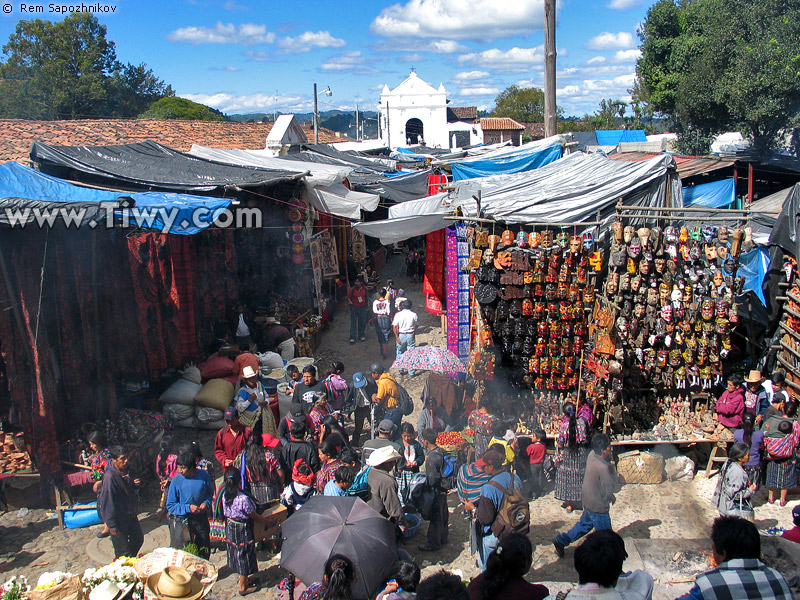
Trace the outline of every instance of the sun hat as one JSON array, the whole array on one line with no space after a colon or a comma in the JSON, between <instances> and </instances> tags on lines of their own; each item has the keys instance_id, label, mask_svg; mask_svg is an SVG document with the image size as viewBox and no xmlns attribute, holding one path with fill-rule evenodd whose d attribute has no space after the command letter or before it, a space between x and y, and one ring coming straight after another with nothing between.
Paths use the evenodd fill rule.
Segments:
<instances>
[{"instance_id":1,"label":"sun hat","mask_svg":"<svg viewBox=\"0 0 800 600\"><path fill-rule=\"evenodd\" d=\"M135 582L121 589L119 585L109 580L104 580L94 588L93 588L89 594L89 600L122 600L129 595L136 583Z\"/></svg>"},{"instance_id":2,"label":"sun hat","mask_svg":"<svg viewBox=\"0 0 800 600\"><path fill-rule=\"evenodd\" d=\"M750 370L749 374L744 379L745 382L750 383L760 383L764 378L759 370Z\"/></svg>"},{"instance_id":3,"label":"sun hat","mask_svg":"<svg viewBox=\"0 0 800 600\"><path fill-rule=\"evenodd\" d=\"M201 597L204 593L204 589L201 581L186 570L180 567L170 566L165 568L162 572L156 573L148 577L146 586L151 593L161 600L194 600Z\"/></svg>"},{"instance_id":4,"label":"sun hat","mask_svg":"<svg viewBox=\"0 0 800 600\"><path fill-rule=\"evenodd\" d=\"M247 365L243 367L242 374L242 378L244 379L248 379L256 376L257 374L255 370L254 370L252 366Z\"/></svg>"},{"instance_id":5,"label":"sun hat","mask_svg":"<svg viewBox=\"0 0 800 600\"><path fill-rule=\"evenodd\" d=\"M393 446L384 446L373 451L366 460L366 466L375 467L391 461L399 460L401 456Z\"/></svg>"}]
</instances>

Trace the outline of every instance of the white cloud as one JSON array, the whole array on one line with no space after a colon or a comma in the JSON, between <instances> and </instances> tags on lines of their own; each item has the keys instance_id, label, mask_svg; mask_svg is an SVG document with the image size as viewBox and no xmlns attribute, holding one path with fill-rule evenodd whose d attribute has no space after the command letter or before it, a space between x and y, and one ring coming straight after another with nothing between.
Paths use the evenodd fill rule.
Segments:
<instances>
[{"instance_id":1,"label":"white cloud","mask_svg":"<svg viewBox=\"0 0 800 600\"><path fill-rule=\"evenodd\" d=\"M497 96L501 91L500 89L493 87L472 87L470 88L462 88L459 92L459 96L483 96L490 95Z\"/></svg>"},{"instance_id":2,"label":"white cloud","mask_svg":"<svg viewBox=\"0 0 800 600\"><path fill-rule=\"evenodd\" d=\"M588 60L586 64L598 64L603 63L606 61L606 57L602 56L595 56Z\"/></svg>"},{"instance_id":3,"label":"white cloud","mask_svg":"<svg viewBox=\"0 0 800 600\"><path fill-rule=\"evenodd\" d=\"M622 10L630 8L635 6L639 4L639 0L612 0L608 5L609 8L618 10Z\"/></svg>"},{"instance_id":4,"label":"white cloud","mask_svg":"<svg viewBox=\"0 0 800 600\"><path fill-rule=\"evenodd\" d=\"M438 41L431 42L432 50L438 53L449 53L464 52L469 49L464 45L452 40L436 40Z\"/></svg>"},{"instance_id":5,"label":"white cloud","mask_svg":"<svg viewBox=\"0 0 800 600\"><path fill-rule=\"evenodd\" d=\"M320 67L321 70L331 72L347 72L351 74L369 74L378 72L378 69L368 66L366 58L362 56L360 51L348 51L332 57L325 62Z\"/></svg>"},{"instance_id":6,"label":"white cloud","mask_svg":"<svg viewBox=\"0 0 800 600\"><path fill-rule=\"evenodd\" d=\"M490 73L486 71L475 70L471 71L468 71L457 73L451 80L456 83L460 83L477 80L486 79L490 77Z\"/></svg>"},{"instance_id":7,"label":"white cloud","mask_svg":"<svg viewBox=\"0 0 800 600\"><path fill-rule=\"evenodd\" d=\"M226 93L217 93L215 94L185 94L181 97L209 106L228 114L262 112L270 112L274 110L280 110L284 112L310 110L314 102L303 96L285 96L261 93L246 95L238 95Z\"/></svg>"},{"instance_id":8,"label":"white cloud","mask_svg":"<svg viewBox=\"0 0 800 600\"><path fill-rule=\"evenodd\" d=\"M244 52L244 54L249 60L257 62L266 62L275 60L275 56L273 52L261 51L255 51L249 50Z\"/></svg>"},{"instance_id":9,"label":"white cloud","mask_svg":"<svg viewBox=\"0 0 800 600\"><path fill-rule=\"evenodd\" d=\"M236 4L235 0L227 0L223 6L224 9L230 11L245 11L250 10L248 6Z\"/></svg>"},{"instance_id":10,"label":"white cloud","mask_svg":"<svg viewBox=\"0 0 800 600\"><path fill-rule=\"evenodd\" d=\"M569 85L562 88L557 88L557 97L567 97L582 96L588 93L581 90L580 86L574 85Z\"/></svg>"},{"instance_id":11,"label":"white cloud","mask_svg":"<svg viewBox=\"0 0 800 600\"><path fill-rule=\"evenodd\" d=\"M499 38L506 38L521 34L527 35L534 31L542 29L544 18L544 0L474 0L467 2L460 0L409 0L405 5L395 4L382 10L371 24L370 29L373 33L389 37L449 38L488 41Z\"/></svg>"},{"instance_id":12,"label":"white cloud","mask_svg":"<svg viewBox=\"0 0 800 600\"><path fill-rule=\"evenodd\" d=\"M514 72L530 70L534 66L542 65L544 58L543 46L538 46L534 48L522 48L514 47L507 51L503 51L495 48L478 53L472 53L464 54L458 57L458 62L467 65L486 68L502 72Z\"/></svg>"},{"instance_id":13,"label":"white cloud","mask_svg":"<svg viewBox=\"0 0 800 600\"><path fill-rule=\"evenodd\" d=\"M313 48L340 48L346 45L345 40L333 37L328 31L320 31L316 32L306 31L298 36L281 38L277 41L277 45L281 48L281 53L301 53L308 52Z\"/></svg>"},{"instance_id":14,"label":"white cloud","mask_svg":"<svg viewBox=\"0 0 800 600\"><path fill-rule=\"evenodd\" d=\"M241 71L241 69L237 67L233 66L227 66L223 67L210 67L209 70L218 71L233 72L237 72Z\"/></svg>"},{"instance_id":15,"label":"white cloud","mask_svg":"<svg viewBox=\"0 0 800 600\"><path fill-rule=\"evenodd\" d=\"M423 55L416 53L408 54L397 57L396 62L401 63L411 62L410 63L426 62L427 58Z\"/></svg>"},{"instance_id":16,"label":"white cloud","mask_svg":"<svg viewBox=\"0 0 800 600\"><path fill-rule=\"evenodd\" d=\"M613 58L614 62L619 63L633 63L637 61L641 56L641 51L638 49L630 49L628 50L620 50L615 53Z\"/></svg>"},{"instance_id":17,"label":"white cloud","mask_svg":"<svg viewBox=\"0 0 800 600\"><path fill-rule=\"evenodd\" d=\"M632 33L627 32L620 32L616 33L604 32L589 40L585 45L588 49L603 50L610 50L631 48L636 46Z\"/></svg>"},{"instance_id":18,"label":"white cloud","mask_svg":"<svg viewBox=\"0 0 800 600\"><path fill-rule=\"evenodd\" d=\"M202 27L192 26L180 28L168 34L167 39L173 42L185 42L193 45L206 44L238 44L249 45L266 43L271 44L275 39L275 34L266 30L266 25L244 24L237 26L231 23L217 22L214 27Z\"/></svg>"}]
</instances>

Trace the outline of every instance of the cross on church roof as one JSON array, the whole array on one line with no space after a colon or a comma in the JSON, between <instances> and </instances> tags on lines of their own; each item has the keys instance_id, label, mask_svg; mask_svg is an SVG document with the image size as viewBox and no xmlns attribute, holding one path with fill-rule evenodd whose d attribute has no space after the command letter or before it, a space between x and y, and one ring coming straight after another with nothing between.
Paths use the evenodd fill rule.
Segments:
<instances>
[{"instance_id":1,"label":"cross on church roof","mask_svg":"<svg viewBox=\"0 0 800 600\"><path fill-rule=\"evenodd\" d=\"M413 73L417 72L416 71L415 67L412 64L411 71Z\"/></svg>"}]
</instances>

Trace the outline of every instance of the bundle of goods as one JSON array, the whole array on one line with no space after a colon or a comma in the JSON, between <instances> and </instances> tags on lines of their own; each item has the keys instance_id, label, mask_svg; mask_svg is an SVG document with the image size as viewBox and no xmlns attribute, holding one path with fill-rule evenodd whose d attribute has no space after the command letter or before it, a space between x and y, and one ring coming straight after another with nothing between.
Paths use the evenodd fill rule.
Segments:
<instances>
[{"instance_id":1,"label":"bundle of goods","mask_svg":"<svg viewBox=\"0 0 800 600\"><path fill-rule=\"evenodd\" d=\"M634 484L660 484L664 479L664 474L665 460L663 456L652 452L631 451L618 456L617 469L618 476L621 483Z\"/></svg>"},{"instance_id":2,"label":"bundle of goods","mask_svg":"<svg viewBox=\"0 0 800 600\"><path fill-rule=\"evenodd\" d=\"M234 362L227 358L213 355L210 359L198 367L190 365L180 372L181 378L164 391L159 399L162 404L162 411L172 425L180 427L218 429L224 426L224 411L232 402L234 391L234 384L229 381ZM212 378L205 385L201 385L204 369L206 374L218 374L227 373L226 377Z\"/></svg>"},{"instance_id":3,"label":"bundle of goods","mask_svg":"<svg viewBox=\"0 0 800 600\"><path fill-rule=\"evenodd\" d=\"M10 433L4 433L3 442L0 448L0 473L20 473L32 471L32 464L30 456L26 448L23 433L14 434Z\"/></svg>"},{"instance_id":4,"label":"bundle of goods","mask_svg":"<svg viewBox=\"0 0 800 600\"><path fill-rule=\"evenodd\" d=\"M739 321L735 297L741 293L744 279L736 276L739 255L751 242L749 228L730 231L725 227L635 228L617 221L611 226L612 238L608 258L609 270L602 294L594 307L592 351L585 364L592 375L586 390L611 411L610 418L625 429L647 430L651 428L660 414L669 414L673 396L693 392L708 392L722 383L722 362L731 350L731 331ZM655 391L656 404L640 394L644 391Z\"/></svg>"},{"instance_id":5,"label":"bundle of goods","mask_svg":"<svg viewBox=\"0 0 800 600\"><path fill-rule=\"evenodd\" d=\"M474 296L480 306L485 329L480 337L490 337L501 350L504 363L511 366L515 374L510 379L513 383L539 389L572 390L578 387L579 363L587 333L586 309L594 305L595 293L592 274L602 266L601 252L596 251L592 233L571 236L563 232L556 234L551 230L530 233L507 230L501 235L490 235L485 229L467 227L467 237L473 244L467 268L475 272Z\"/></svg>"}]
</instances>

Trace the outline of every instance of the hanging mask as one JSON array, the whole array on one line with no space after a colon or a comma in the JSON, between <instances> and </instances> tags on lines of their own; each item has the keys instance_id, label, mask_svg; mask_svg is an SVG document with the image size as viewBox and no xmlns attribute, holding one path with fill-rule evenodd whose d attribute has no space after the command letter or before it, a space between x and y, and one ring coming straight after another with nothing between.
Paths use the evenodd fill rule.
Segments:
<instances>
[{"instance_id":1,"label":"hanging mask","mask_svg":"<svg viewBox=\"0 0 800 600\"><path fill-rule=\"evenodd\" d=\"M706 226L702 228L702 236L706 244L713 242L716 232L716 227Z\"/></svg>"},{"instance_id":2,"label":"hanging mask","mask_svg":"<svg viewBox=\"0 0 800 600\"><path fill-rule=\"evenodd\" d=\"M704 320L711 320L714 316L714 305L713 301L709 298L705 298L702 302L701 307L701 315Z\"/></svg>"},{"instance_id":3,"label":"hanging mask","mask_svg":"<svg viewBox=\"0 0 800 600\"><path fill-rule=\"evenodd\" d=\"M678 256L678 249L676 244L670 244L665 245L665 252L668 257L672 260L677 260Z\"/></svg>"},{"instance_id":4,"label":"hanging mask","mask_svg":"<svg viewBox=\"0 0 800 600\"><path fill-rule=\"evenodd\" d=\"M611 248L611 265L616 268L620 268L626 265L627 258L627 251L626 247L620 244L614 244Z\"/></svg>"},{"instance_id":5,"label":"hanging mask","mask_svg":"<svg viewBox=\"0 0 800 600\"><path fill-rule=\"evenodd\" d=\"M716 261L717 257L716 247L711 244L705 244L705 252L706 258L709 262Z\"/></svg>"},{"instance_id":6,"label":"hanging mask","mask_svg":"<svg viewBox=\"0 0 800 600\"><path fill-rule=\"evenodd\" d=\"M719 271L715 271L713 276L713 280L714 286L718 287L722 286L724 282L722 272Z\"/></svg>"},{"instance_id":7,"label":"hanging mask","mask_svg":"<svg viewBox=\"0 0 800 600\"><path fill-rule=\"evenodd\" d=\"M516 238L516 245L521 248L522 248L526 247L527 243L527 236L524 231L521 230L517 233Z\"/></svg>"},{"instance_id":8,"label":"hanging mask","mask_svg":"<svg viewBox=\"0 0 800 600\"><path fill-rule=\"evenodd\" d=\"M626 268L627 272L631 274L635 274L636 272L636 263L633 258L629 258L627 259Z\"/></svg>"},{"instance_id":9,"label":"hanging mask","mask_svg":"<svg viewBox=\"0 0 800 600\"><path fill-rule=\"evenodd\" d=\"M588 287L584 289L583 296L583 303L588 304L594 302L595 298L595 291L593 287Z\"/></svg>"},{"instance_id":10,"label":"hanging mask","mask_svg":"<svg viewBox=\"0 0 800 600\"><path fill-rule=\"evenodd\" d=\"M554 234L552 230L546 230L542 232L541 246L550 249L553 245Z\"/></svg>"},{"instance_id":11,"label":"hanging mask","mask_svg":"<svg viewBox=\"0 0 800 600\"><path fill-rule=\"evenodd\" d=\"M638 319L642 319L645 315L645 306L642 304L636 304L634 307L634 316Z\"/></svg>"},{"instance_id":12,"label":"hanging mask","mask_svg":"<svg viewBox=\"0 0 800 600\"><path fill-rule=\"evenodd\" d=\"M687 305L691 303L692 295L692 290L690 286L687 286L683 289L682 294L682 300L685 305Z\"/></svg>"},{"instance_id":13,"label":"hanging mask","mask_svg":"<svg viewBox=\"0 0 800 600\"><path fill-rule=\"evenodd\" d=\"M589 259L589 264L596 273L602 270L602 263L603 265L602 257L602 253L598 251L594 251L591 255Z\"/></svg>"},{"instance_id":14,"label":"hanging mask","mask_svg":"<svg viewBox=\"0 0 800 600\"><path fill-rule=\"evenodd\" d=\"M658 290L653 288L649 288L647 294L647 304L651 306L655 306L658 304L659 296Z\"/></svg>"},{"instance_id":15,"label":"hanging mask","mask_svg":"<svg viewBox=\"0 0 800 600\"><path fill-rule=\"evenodd\" d=\"M716 233L717 235L717 239L720 244L727 244L729 237L729 233L728 228L723 226L718 229Z\"/></svg>"},{"instance_id":16,"label":"hanging mask","mask_svg":"<svg viewBox=\"0 0 800 600\"><path fill-rule=\"evenodd\" d=\"M482 229L476 229L475 234L475 246L480 248L484 248L488 246L488 236L489 238L488 230Z\"/></svg>"},{"instance_id":17,"label":"hanging mask","mask_svg":"<svg viewBox=\"0 0 800 600\"><path fill-rule=\"evenodd\" d=\"M650 231L650 243L653 251L660 255L662 249L661 245L662 237L662 232L661 228L657 227L653 227Z\"/></svg>"},{"instance_id":18,"label":"hanging mask","mask_svg":"<svg viewBox=\"0 0 800 600\"><path fill-rule=\"evenodd\" d=\"M715 305L715 317L719 318L723 318L723 317L727 319L729 308L729 306L727 302L723 300L718 300Z\"/></svg>"},{"instance_id":19,"label":"hanging mask","mask_svg":"<svg viewBox=\"0 0 800 600\"><path fill-rule=\"evenodd\" d=\"M502 240L501 236L493 234L488 236L488 243L489 249L493 254L497 249Z\"/></svg>"},{"instance_id":20,"label":"hanging mask","mask_svg":"<svg viewBox=\"0 0 800 600\"><path fill-rule=\"evenodd\" d=\"M689 261L690 259L690 254L689 247L685 244L681 244L680 247L680 254L683 260L685 261Z\"/></svg>"},{"instance_id":21,"label":"hanging mask","mask_svg":"<svg viewBox=\"0 0 800 600\"><path fill-rule=\"evenodd\" d=\"M641 244L642 248L647 248L649 243L650 229L646 227L642 227L637 230L637 234Z\"/></svg>"},{"instance_id":22,"label":"hanging mask","mask_svg":"<svg viewBox=\"0 0 800 600\"><path fill-rule=\"evenodd\" d=\"M547 284L546 288L545 295L547 301L552 301L556 300L557 295L556 290L556 286L553 284Z\"/></svg>"},{"instance_id":23,"label":"hanging mask","mask_svg":"<svg viewBox=\"0 0 800 600\"><path fill-rule=\"evenodd\" d=\"M569 238L568 234L561 232L556 237L556 244L562 249L566 249L568 245Z\"/></svg>"},{"instance_id":24,"label":"hanging mask","mask_svg":"<svg viewBox=\"0 0 800 600\"><path fill-rule=\"evenodd\" d=\"M678 285L674 286L670 295L670 299L674 308L681 304L683 296L681 289L677 286Z\"/></svg>"},{"instance_id":25,"label":"hanging mask","mask_svg":"<svg viewBox=\"0 0 800 600\"><path fill-rule=\"evenodd\" d=\"M582 240L583 246L586 251L591 251L594 247L595 243L593 233L587 232L582 234Z\"/></svg>"},{"instance_id":26,"label":"hanging mask","mask_svg":"<svg viewBox=\"0 0 800 600\"><path fill-rule=\"evenodd\" d=\"M687 365L693 364L694 360L694 350L687 347L682 354L684 361Z\"/></svg>"},{"instance_id":27,"label":"hanging mask","mask_svg":"<svg viewBox=\"0 0 800 600\"><path fill-rule=\"evenodd\" d=\"M614 238L616 242L621 243L623 240L624 235L623 234L623 224L619 221L615 221L611 226L611 230Z\"/></svg>"},{"instance_id":28,"label":"hanging mask","mask_svg":"<svg viewBox=\"0 0 800 600\"><path fill-rule=\"evenodd\" d=\"M557 297L559 300L563 300L567 299L568 295L568 286L564 283L559 283L557 290Z\"/></svg>"},{"instance_id":29,"label":"hanging mask","mask_svg":"<svg viewBox=\"0 0 800 600\"><path fill-rule=\"evenodd\" d=\"M701 241L703 237L699 227L696 226L691 229L690 236L690 240L699 242Z\"/></svg>"},{"instance_id":30,"label":"hanging mask","mask_svg":"<svg viewBox=\"0 0 800 600\"><path fill-rule=\"evenodd\" d=\"M675 227L669 225L664 231L664 239L666 244L677 244L679 238L678 233Z\"/></svg>"},{"instance_id":31,"label":"hanging mask","mask_svg":"<svg viewBox=\"0 0 800 600\"><path fill-rule=\"evenodd\" d=\"M739 322L738 310L738 306L734 303L730 303L730 307L728 315L728 319L730 323L735 324Z\"/></svg>"},{"instance_id":32,"label":"hanging mask","mask_svg":"<svg viewBox=\"0 0 800 600\"><path fill-rule=\"evenodd\" d=\"M661 308L661 318L668 323L672 322L673 314L673 310L672 306L668 304Z\"/></svg>"},{"instance_id":33,"label":"hanging mask","mask_svg":"<svg viewBox=\"0 0 800 600\"><path fill-rule=\"evenodd\" d=\"M680 233L678 239L678 240L681 244L685 244L688 242L689 238L689 234L688 230L686 226L682 226L680 229Z\"/></svg>"},{"instance_id":34,"label":"hanging mask","mask_svg":"<svg viewBox=\"0 0 800 600\"><path fill-rule=\"evenodd\" d=\"M536 232L533 232L528 235L528 244L530 248L534 249L539 247L541 241L540 234Z\"/></svg>"},{"instance_id":35,"label":"hanging mask","mask_svg":"<svg viewBox=\"0 0 800 600\"><path fill-rule=\"evenodd\" d=\"M539 367L539 359L536 357L532 357L529 361L529 366L528 370L530 373L537 374L540 372Z\"/></svg>"},{"instance_id":36,"label":"hanging mask","mask_svg":"<svg viewBox=\"0 0 800 600\"><path fill-rule=\"evenodd\" d=\"M606 295L612 296L616 294L618 290L619 274L611 273L606 283ZM616 277L613 276L616 275Z\"/></svg>"},{"instance_id":37,"label":"hanging mask","mask_svg":"<svg viewBox=\"0 0 800 600\"><path fill-rule=\"evenodd\" d=\"M540 319L544 316L545 312L545 306L543 302L538 301L534 303L533 315L535 318Z\"/></svg>"},{"instance_id":38,"label":"hanging mask","mask_svg":"<svg viewBox=\"0 0 800 600\"><path fill-rule=\"evenodd\" d=\"M723 267L723 268L726 273L733 274L736 269L736 265L735 261L729 258L724 262Z\"/></svg>"},{"instance_id":39,"label":"hanging mask","mask_svg":"<svg viewBox=\"0 0 800 600\"><path fill-rule=\"evenodd\" d=\"M658 291L659 291L659 297L661 300L665 300L669 298L670 293L670 289L668 285L664 283L660 283Z\"/></svg>"},{"instance_id":40,"label":"hanging mask","mask_svg":"<svg viewBox=\"0 0 800 600\"><path fill-rule=\"evenodd\" d=\"M625 273L621 275L620 280L619 288L622 293L630 291L631 277L631 273Z\"/></svg>"},{"instance_id":41,"label":"hanging mask","mask_svg":"<svg viewBox=\"0 0 800 600\"><path fill-rule=\"evenodd\" d=\"M628 244L631 242L635 234L635 228L630 225L624 227L623 234L624 243Z\"/></svg>"},{"instance_id":42,"label":"hanging mask","mask_svg":"<svg viewBox=\"0 0 800 600\"><path fill-rule=\"evenodd\" d=\"M651 272L651 263L643 260L639 264L639 270L642 275L649 275Z\"/></svg>"},{"instance_id":43,"label":"hanging mask","mask_svg":"<svg viewBox=\"0 0 800 600\"><path fill-rule=\"evenodd\" d=\"M641 287L642 281L642 277L639 275L635 275L631 280L631 291L635 293L638 293Z\"/></svg>"},{"instance_id":44,"label":"hanging mask","mask_svg":"<svg viewBox=\"0 0 800 600\"><path fill-rule=\"evenodd\" d=\"M654 261L655 272L659 274L663 274L666 263L666 260L662 257L656 257Z\"/></svg>"},{"instance_id":45,"label":"hanging mask","mask_svg":"<svg viewBox=\"0 0 800 600\"><path fill-rule=\"evenodd\" d=\"M533 273L530 271L525 271L523 274L523 283L526 285L534 283L533 278Z\"/></svg>"},{"instance_id":46,"label":"hanging mask","mask_svg":"<svg viewBox=\"0 0 800 600\"><path fill-rule=\"evenodd\" d=\"M527 298L522 301L522 314L525 316L531 316L533 312L533 302Z\"/></svg>"},{"instance_id":47,"label":"hanging mask","mask_svg":"<svg viewBox=\"0 0 800 600\"><path fill-rule=\"evenodd\" d=\"M534 296L539 297L545 296L544 295L544 285L541 283L536 283L534 287Z\"/></svg>"},{"instance_id":48,"label":"hanging mask","mask_svg":"<svg viewBox=\"0 0 800 600\"><path fill-rule=\"evenodd\" d=\"M642 247L638 237L632 241L628 247L628 253L630 257L637 258L641 255Z\"/></svg>"},{"instance_id":49,"label":"hanging mask","mask_svg":"<svg viewBox=\"0 0 800 600\"><path fill-rule=\"evenodd\" d=\"M718 256L722 261L727 260L727 259L729 255L729 250L727 246L717 246L716 251Z\"/></svg>"},{"instance_id":50,"label":"hanging mask","mask_svg":"<svg viewBox=\"0 0 800 600\"><path fill-rule=\"evenodd\" d=\"M569 240L569 248L571 253L576 254L581 251L582 244L582 240L580 236L572 236Z\"/></svg>"},{"instance_id":51,"label":"hanging mask","mask_svg":"<svg viewBox=\"0 0 800 600\"><path fill-rule=\"evenodd\" d=\"M690 247L689 257L690 261L695 262L699 260L701 256L701 250L700 243L693 241Z\"/></svg>"},{"instance_id":52,"label":"hanging mask","mask_svg":"<svg viewBox=\"0 0 800 600\"><path fill-rule=\"evenodd\" d=\"M502 234L502 242L505 247L509 247L513 245L516 237L513 231L509 230L505 230Z\"/></svg>"}]
</instances>

